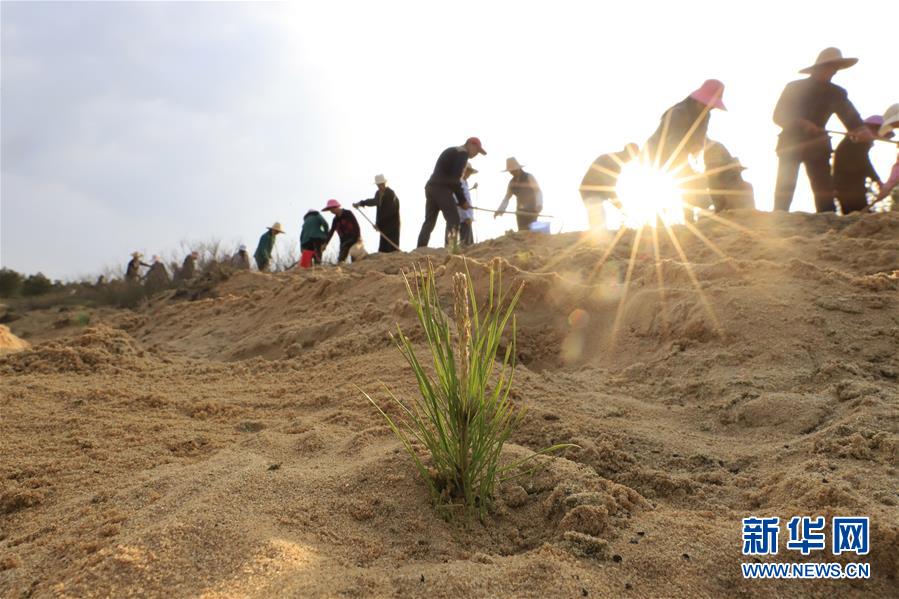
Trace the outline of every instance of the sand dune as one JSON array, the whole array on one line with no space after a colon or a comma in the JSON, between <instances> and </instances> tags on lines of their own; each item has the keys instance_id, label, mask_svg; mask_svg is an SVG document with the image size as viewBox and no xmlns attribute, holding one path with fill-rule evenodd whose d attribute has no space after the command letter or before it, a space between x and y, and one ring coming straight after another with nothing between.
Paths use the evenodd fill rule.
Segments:
<instances>
[{"instance_id":1,"label":"sand dune","mask_svg":"<svg viewBox=\"0 0 899 599\"><path fill-rule=\"evenodd\" d=\"M192 302L162 294L138 311L97 311L89 328L43 326L48 315L30 312L11 325L35 344L0 359L0 596L22 596L524 596L891 596L899 573L899 476L899 214L837 216L735 212L726 224L703 218L695 234L678 227L674 241L661 231L657 264L650 232L634 249L635 232L627 232L610 252L608 238L594 243L577 233L548 236L515 233L474 246L464 259L438 250L374 256L348 267L275 274L243 273L197 294ZM507 282L526 284L518 314L519 348L514 399L530 412L506 451L507 460L555 442L576 443L532 478L503 484L488 525L441 521L429 504L427 491L383 421L355 386L382 398L381 381L403 397L417 393L413 378L388 336L398 323L420 343L400 273L429 259L448 298L452 274L467 267L480 285L493 258L501 262ZM872 518L871 580L748 582L740 574L740 519L750 515L866 515ZM4 348L16 340L0 329Z\"/></svg>"}]
</instances>

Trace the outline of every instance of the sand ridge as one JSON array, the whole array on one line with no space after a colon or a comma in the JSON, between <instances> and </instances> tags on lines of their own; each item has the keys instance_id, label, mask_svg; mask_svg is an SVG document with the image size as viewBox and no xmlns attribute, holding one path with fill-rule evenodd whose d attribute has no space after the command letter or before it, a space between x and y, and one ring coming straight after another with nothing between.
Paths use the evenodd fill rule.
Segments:
<instances>
[{"instance_id":1,"label":"sand ridge","mask_svg":"<svg viewBox=\"0 0 899 599\"><path fill-rule=\"evenodd\" d=\"M899 214L836 216L737 212L731 225L704 219L696 226L705 240L678 227L675 243L660 231L658 266L648 232L637 249L630 231L613 250L573 233L551 236L517 232L473 247L465 259L436 250L370 257L348 267L278 274L240 273L190 302L163 293L136 311L105 311L92 316L90 328L42 329L46 316L25 314L13 327L31 333L36 345L0 359L0 594L14 596L454 596L642 596L886 596L895 589L899 543L896 464L899 460ZM488 526L442 521L429 505L427 491L383 421L355 386L383 399L382 382L403 397L417 390L389 335L397 323L420 344L401 272L430 260L448 301L452 274L467 268L481 290L491 260L501 261L507 283L526 284L518 314L518 362L513 398L530 412L504 454L509 460L554 442L576 443L532 478L504 483ZM872 519L871 581L744 581L740 574L739 519L751 515L869 515Z\"/></svg>"}]
</instances>

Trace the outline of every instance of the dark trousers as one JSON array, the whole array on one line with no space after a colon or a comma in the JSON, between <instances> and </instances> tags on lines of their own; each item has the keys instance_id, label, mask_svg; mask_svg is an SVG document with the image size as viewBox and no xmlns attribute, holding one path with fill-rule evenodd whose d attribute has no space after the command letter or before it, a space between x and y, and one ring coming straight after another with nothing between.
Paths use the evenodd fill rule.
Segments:
<instances>
[{"instance_id":1,"label":"dark trousers","mask_svg":"<svg viewBox=\"0 0 899 599\"><path fill-rule=\"evenodd\" d=\"M843 214L847 214L857 211L866 211L868 207L867 200L866 176L863 173L861 176L853 178L844 176L840 177L835 183L836 196L840 204L841 210Z\"/></svg>"},{"instance_id":2,"label":"dark trousers","mask_svg":"<svg viewBox=\"0 0 899 599\"><path fill-rule=\"evenodd\" d=\"M473 245L474 242L472 221L468 220L460 223L459 234L460 245L466 246Z\"/></svg>"},{"instance_id":3,"label":"dark trousers","mask_svg":"<svg viewBox=\"0 0 899 599\"><path fill-rule=\"evenodd\" d=\"M428 245L431 234L436 224L438 214L442 213L446 222L445 237L445 246L452 246L456 240L460 223L457 206L454 194L450 189L440 186L428 185L425 189L426 198L425 219L418 238L417 247L423 247Z\"/></svg>"},{"instance_id":4,"label":"dark trousers","mask_svg":"<svg viewBox=\"0 0 899 599\"><path fill-rule=\"evenodd\" d=\"M340 246L338 258L338 262L346 262L350 250L359 240L358 236L353 238L345 239L340 239Z\"/></svg>"},{"instance_id":5,"label":"dark trousers","mask_svg":"<svg viewBox=\"0 0 899 599\"><path fill-rule=\"evenodd\" d=\"M804 164L813 192L817 212L835 212L834 191L829 155L823 155L811 158L800 158L789 156L780 156L779 160L775 194L774 211L789 211L798 178L798 171L800 164Z\"/></svg>"},{"instance_id":6,"label":"dark trousers","mask_svg":"<svg viewBox=\"0 0 899 599\"><path fill-rule=\"evenodd\" d=\"M537 220L537 216L530 214L525 214L517 213L516 216L517 222L517 226L519 231L530 231L530 225Z\"/></svg>"},{"instance_id":7,"label":"dark trousers","mask_svg":"<svg viewBox=\"0 0 899 599\"><path fill-rule=\"evenodd\" d=\"M399 221L398 223L386 225L379 225L380 233L384 236L380 236L378 252L385 253L397 251L397 247L399 247L400 229ZM384 237L386 236L396 247L389 242Z\"/></svg>"}]
</instances>

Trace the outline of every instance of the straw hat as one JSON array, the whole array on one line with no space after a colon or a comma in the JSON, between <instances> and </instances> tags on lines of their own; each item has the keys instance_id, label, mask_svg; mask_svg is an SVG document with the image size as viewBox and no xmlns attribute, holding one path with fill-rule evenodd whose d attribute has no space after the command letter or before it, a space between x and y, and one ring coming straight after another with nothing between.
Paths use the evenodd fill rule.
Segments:
<instances>
[{"instance_id":1,"label":"straw hat","mask_svg":"<svg viewBox=\"0 0 899 599\"><path fill-rule=\"evenodd\" d=\"M284 233L284 231L280 222L275 222L270 228L269 226L269 230L273 231L276 233Z\"/></svg>"},{"instance_id":2,"label":"straw hat","mask_svg":"<svg viewBox=\"0 0 899 599\"><path fill-rule=\"evenodd\" d=\"M899 127L899 102L889 107L885 112L883 118L883 123L879 130L879 135L884 135L894 128Z\"/></svg>"},{"instance_id":3,"label":"straw hat","mask_svg":"<svg viewBox=\"0 0 899 599\"><path fill-rule=\"evenodd\" d=\"M814 64L799 71L804 74L810 74L818 67L825 66L831 66L837 69L844 69L852 66L858 62L858 58L844 58L840 50L834 47L828 47L820 52Z\"/></svg>"},{"instance_id":4,"label":"straw hat","mask_svg":"<svg viewBox=\"0 0 899 599\"><path fill-rule=\"evenodd\" d=\"M703 104L712 108L717 108L723 110L727 110L723 102L724 83L716 79L709 79L704 82L701 87L691 93L689 97Z\"/></svg>"},{"instance_id":5,"label":"straw hat","mask_svg":"<svg viewBox=\"0 0 899 599\"><path fill-rule=\"evenodd\" d=\"M383 174L379 174L375 176L374 181L376 185L385 184L387 183L387 180Z\"/></svg>"},{"instance_id":6,"label":"straw hat","mask_svg":"<svg viewBox=\"0 0 899 599\"><path fill-rule=\"evenodd\" d=\"M470 163L466 163L465 169L465 173L472 175L477 174L479 171L473 167L472 167Z\"/></svg>"},{"instance_id":7,"label":"straw hat","mask_svg":"<svg viewBox=\"0 0 899 599\"><path fill-rule=\"evenodd\" d=\"M131 253L131 256L134 258L140 258L144 255L138 251L135 251Z\"/></svg>"},{"instance_id":8,"label":"straw hat","mask_svg":"<svg viewBox=\"0 0 899 599\"><path fill-rule=\"evenodd\" d=\"M506 159L506 169L502 172L509 172L522 169L523 165L520 164L515 157L510 157Z\"/></svg>"}]
</instances>

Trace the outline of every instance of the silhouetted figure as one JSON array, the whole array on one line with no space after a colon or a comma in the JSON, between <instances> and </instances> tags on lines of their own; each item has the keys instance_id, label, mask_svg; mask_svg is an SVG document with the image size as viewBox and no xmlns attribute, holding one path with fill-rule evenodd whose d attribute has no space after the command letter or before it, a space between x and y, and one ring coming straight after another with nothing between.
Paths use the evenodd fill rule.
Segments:
<instances>
[{"instance_id":1,"label":"silhouetted figure","mask_svg":"<svg viewBox=\"0 0 899 599\"><path fill-rule=\"evenodd\" d=\"M880 185L881 181L869 157L869 152L873 145L873 141L855 141L847 135L838 145L834 153L833 164L833 179L836 198L839 202L843 214L848 214L852 212L868 210L867 194L868 190L866 182L868 178ZM883 123L883 117L876 115L865 119L864 123L875 135Z\"/></svg>"},{"instance_id":2,"label":"silhouetted figure","mask_svg":"<svg viewBox=\"0 0 899 599\"><path fill-rule=\"evenodd\" d=\"M716 212L735 209L755 209L753 185L743 179L742 174L746 169L737 158L731 155L724 145L719 142L710 140L703 153L705 168L705 177L708 187L709 196Z\"/></svg>"},{"instance_id":3,"label":"silhouetted figure","mask_svg":"<svg viewBox=\"0 0 899 599\"><path fill-rule=\"evenodd\" d=\"M621 207L616 191L618 179L624 165L638 157L639 147L634 143L628 143L621 151L600 155L591 165L582 180L579 190L586 209L591 229L598 230L604 228L605 222L603 203L610 200L617 208Z\"/></svg>"},{"instance_id":4,"label":"silhouetted figure","mask_svg":"<svg viewBox=\"0 0 899 599\"><path fill-rule=\"evenodd\" d=\"M441 153L435 165L434 170L425 187L426 202L425 217L417 242L417 247L427 246L438 215L442 213L446 222L445 239L445 246L452 247L457 241L459 225L459 215L456 206L469 207L460 203L464 195L461 184L464 169L469 160L480 154L486 154L478 137L469 137L462 146L448 148Z\"/></svg>"},{"instance_id":5,"label":"silhouetted figure","mask_svg":"<svg viewBox=\"0 0 899 599\"><path fill-rule=\"evenodd\" d=\"M154 256L152 264L144 279L145 288L149 294L153 294L168 288L171 282L170 276L166 268L164 263L159 256Z\"/></svg>"},{"instance_id":6,"label":"silhouetted figure","mask_svg":"<svg viewBox=\"0 0 899 599\"><path fill-rule=\"evenodd\" d=\"M387 186L386 178L380 174L375 177L377 190L373 198L367 199L353 204L354 207L371 206L377 207L375 225L382 235L377 252L386 253L396 251L399 246L400 232L400 206L398 198L393 190Z\"/></svg>"},{"instance_id":7,"label":"silhouetted figure","mask_svg":"<svg viewBox=\"0 0 899 599\"><path fill-rule=\"evenodd\" d=\"M322 210L331 212L334 216L328 235L323 247L327 246L334 234L337 233L340 243L340 248L338 258L338 262L342 262L346 261L351 249L361 239L361 231L357 220L351 211L342 208L339 202L334 199L330 199Z\"/></svg>"},{"instance_id":8,"label":"silhouetted figure","mask_svg":"<svg viewBox=\"0 0 899 599\"><path fill-rule=\"evenodd\" d=\"M199 252L193 251L186 256L180 269L175 273L175 280L178 282L187 282L195 277L197 268L197 260L199 257Z\"/></svg>"},{"instance_id":9,"label":"silhouetted figure","mask_svg":"<svg viewBox=\"0 0 899 599\"><path fill-rule=\"evenodd\" d=\"M464 170L461 184L463 197L458 203L457 209L460 221L459 236L459 242L461 246L469 246L474 244L473 226L474 216L473 204L470 192L478 187L476 182L473 187L469 185L468 181L469 177L479 172L467 163ZM463 208L462 205L467 205L467 208Z\"/></svg>"},{"instance_id":10,"label":"silhouetted figure","mask_svg":"<svg viewBox=\"0 0 899 599\"><path fill-rule=\"evenodd\" d=\"M782 92L774 111L773 121L783 129L778 139L777 150L779 161L775 194L775 210L788 211L793 198L800 164L804 164L813 192L817 212L835 212L834 188L830 165L832 149L830 137L825 130L826 124L833 114L837 115L848 131L859 131L863 141L871 141L870 131L864 127L860 115L848 98L846 90L832 83L831 79L840 70L855 65L857 58L844 58L838 48L827 48L820 53L815 64L800 71L810 77L789 83Z\"/></svg>"},{"instance_id":11,"label":"silhouetted figure","mask_svg":"<svg viewBox=\"0 0 899 599\"><path fill-rule=\"evenodd\" d=\"M537 216L543 210L543 195L536 178L531 174L523 170L522 166L514 156L506 159L506 168L504 172L509 172L512 176L508 184L506 193L500 205L494 213L494 219L505 212L512 196L516 197L516 209L517 227L519 231L530 231L530 225L537 220Z\"/></svg>"},{"instance_id":12,"label":"silhouetted figure","mask_svg":"<svg viewBox=\"0 0 899 599\"><path fill-rule=\"evenodd\" d=\"M246 245L242 244L239 247L237 252L231 257L230 262L231 267L237 270L250 270L251 267L250 260Z\"/></svg>"},{"instance_id":13,"label":"silhouetted figure","mask_svg":"<svg viewBox=\"0 0 899 599\"><path fill-rule=\"evenodd\" d=\"M707 208L711 202L706 192L707 184L703 176L695 172L688 161L690 156L698 156L707 144L707 134L711 110L715 109L726 110L723 100L724 84L717 80L711 79L706 81L686 98L668 109L663 115L657 129L647 142L645 152L645 158L649 163L670 174L679 181L683 194L685 218L690 221L694 215L691 207Z\"/></svg>"}]
</instances>

